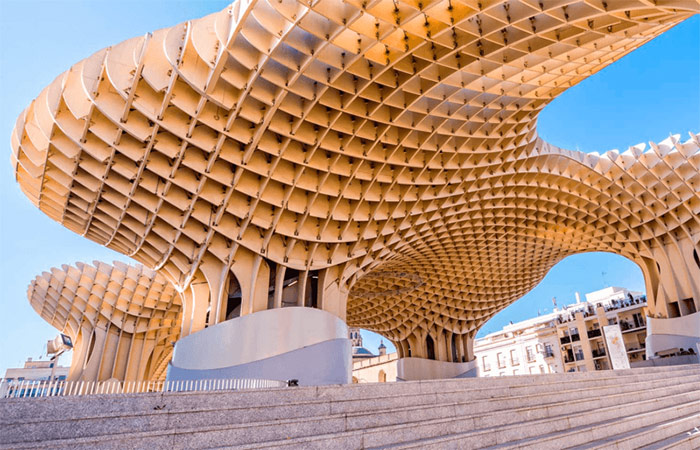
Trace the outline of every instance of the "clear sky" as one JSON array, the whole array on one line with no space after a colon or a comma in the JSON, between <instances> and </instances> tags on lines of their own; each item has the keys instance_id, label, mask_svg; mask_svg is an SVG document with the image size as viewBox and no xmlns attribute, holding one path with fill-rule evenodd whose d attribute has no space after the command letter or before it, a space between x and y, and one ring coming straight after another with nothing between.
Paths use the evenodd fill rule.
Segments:
<instances>
[{"instance_id":1,"label":"clear sky","mask_svg":"<svg viewBox=\"0 0 700 450\"><path fill-rule=\"evenodd\" d=\"M45 352L45 342L58 333L35 313L26 299L27 285L37 274L61 264L95 260L131 262L126 257L100 246L69 231L43 214L27 200L16 185L10 163L10 135L17 116L45 86L74 63L107 46L144 33L223 9L227 1L54 1L0 0L0 142L5 142L5 157L0 159L0 378L7 367L19 367L28 356L37 357ZM660 141L672 133L700 132L700 18L694 17L566 92L546 108L540 116L539 132L546 140L565 148L602 152L651 140ZM481 334L498 330L509 321L518 321L551 309L551 298L556 296L560 305L572 303L574 292L586 293L612 284L644 291L642 274L635 265L619 256L595 253L571 256L555 266L537 288L493 318L482 330ZM375 352L380 338L365 333L365 346Z\"/></svg>"}]
</instances>

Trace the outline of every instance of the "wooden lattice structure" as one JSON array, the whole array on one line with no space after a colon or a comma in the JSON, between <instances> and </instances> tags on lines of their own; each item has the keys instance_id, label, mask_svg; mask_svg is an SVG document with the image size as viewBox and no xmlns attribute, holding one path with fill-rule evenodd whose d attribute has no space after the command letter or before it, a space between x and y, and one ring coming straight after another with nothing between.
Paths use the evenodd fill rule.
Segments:
<instances>
[{"instance_id":1,"label":"wooden lattice structure","mask_svg":"<svg viewBox=\"0 0 700 450\"><path fill-rule=\"evenodd\" d=\"M74 266L64 265L35 277L28 289L28 298L33 308L51 325L70 336L74 344L74 352L68 380L101 381L113 379L121 381L151 381L164 380L167 365L172 355L173 345L179 336L182 318L182 305L181 296L166 278L154 271L141 266L130 266L116 261L111 265L97 261L92 264L78 263Z\"/></svg>"},{"instance_id":2,"label":"wooden lattice structure","mask_svg":"<svg viewBox=\"0 0 700 450\"><path fill-rule=\"evenodd\" d=\"M401 355L427 356L426 339L437 345L436 359L469 361L472 336L487 319L534 287L553 265L568 255L593 250L618 253L638 263L645 275L651 313L669 316L700 308L700 264L697 253L700 230L700 142L694 134L685 143L675 136L656 144L600 154L562 150L540 140L535 129L537 115L552 98L700 10L698 1L501 0L487 1L443 0L240 0L219 13L129 40L91 55L57 78L20 116L12 138L14 167L21 189L43 212L70 229L160 271L185 292L185 334L224 319L231 272L243 293L243 314L281 305L286 270L299 271L300 305L306 305L306 279L318 280L318 306L337 313L351 325L378 331L396 343ZM209 302L192 308L191 299L204 294ZM274 286L274 298L268 301L268 285Z\"/></svg>"}]
</instances>

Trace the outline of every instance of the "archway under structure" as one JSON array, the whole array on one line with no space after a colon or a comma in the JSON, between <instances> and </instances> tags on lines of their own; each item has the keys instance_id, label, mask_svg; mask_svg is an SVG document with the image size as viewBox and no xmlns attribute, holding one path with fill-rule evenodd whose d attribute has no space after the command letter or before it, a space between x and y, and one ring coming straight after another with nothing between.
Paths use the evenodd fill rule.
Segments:
<instances>
[{"instance_id":1,"label":"archway under structure","mask_svg":"<svg viewBox=\"0 0 700 450\"><path fill-rule=\"evenodd\" d=\"M380 268L375 272L383 276L373 276L371 270L365 278L360 278L351 291L348 307L349 324L381 333L394 341L401 358L422 359L421 364L437 366L426 361L436 360L443 363L469 362L474 360L473 341L478 329L495 314L531 290L555 264L570 255L600 250L623 256L636 264L643 274L647 295L649 316L670 319L696 314L700 307L700 267L695 260L698 251L692 237L678 233L679 239L668 241L665 246L651 245L645 247L603 239L595 240L585 236L585 224L578 232L574 229L581 224L571 223L568 236L556 237L556 233L550 233L551 238L538 241L530 238L530 230L513 227L514 234L502 236L503 243L483 241L475 246L454 248L456 231L451 234L452 242L442 247L431 243L435 257L426 261L426 249L414 253L413 262L402 263L399 258ZM443 283L422 282L435 272L457 274L451 282ZM518 261L517 257L510 261L511 268L504 267L501 259L510 255L529 255ZM405 311L393 320L380 320L392 310ZM566 223L567 217L553 215L552 222ZM535 224L535 228L548 229L552 224ZM451 262L450 255L463 255L461 259ZM442 365L451 374L456 366ZM460 304L471 303L469 310ZM425 316L432 318L429 322L424 321ZM592 227L587 233L595 233Z\"/></svg>"},{"instance_id":2,"label":"archway under structure","mask_svg":"<svg viewBox=\"0 0 700 450\"><path fill-rule=\"evenodd\" d=\"M500 331L509 324L552 313L555 308L559 309L577 301L576 293L581 301L585 301L585 294L612 286L624 288L645 294L646 284L640 267L629 259L616 254L601 252L587 252L568 256L553 266L539 284L520 298L498 312L477 331L476 338L478 339L488 334Z\"/></svg>"}]
</instances>

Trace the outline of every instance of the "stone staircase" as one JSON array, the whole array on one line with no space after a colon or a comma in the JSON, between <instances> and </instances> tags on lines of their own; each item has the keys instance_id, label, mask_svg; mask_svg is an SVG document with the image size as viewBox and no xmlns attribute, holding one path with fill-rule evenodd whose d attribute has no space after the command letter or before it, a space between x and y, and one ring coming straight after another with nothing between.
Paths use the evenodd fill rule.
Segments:
<instances>
[{"instance_id":1,"label":"stone staircase","mask_svg":"<svg viewBox=\"0 0 700 450\"><path fill-rule=\"evenodd\" d=\"M0 400L0 448L118 448L204 448L217 447L302 449L317 448L476 448L695 449L700 448L700 433L689 434L696 427L700 428L700 364L598 372L335 386L304 387L243 391L135 394Z\"/></svg>"}]
</instances>

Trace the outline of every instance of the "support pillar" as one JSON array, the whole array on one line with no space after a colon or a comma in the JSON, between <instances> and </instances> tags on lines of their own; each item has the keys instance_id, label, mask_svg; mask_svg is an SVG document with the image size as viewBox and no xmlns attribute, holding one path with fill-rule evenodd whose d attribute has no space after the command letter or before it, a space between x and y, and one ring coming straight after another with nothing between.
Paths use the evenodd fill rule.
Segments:
<instances>
[{"instance_id":1,"label":"support pillar","mask_svg":"<svg viewBox=\"0 0 700 450\"><path fill-rule=\"evenodd\" d=\"M308 279L308 274L309 274L308 270L304 270L299 272L298 285L298 291L297 289L298 294L297 301L296 305L301 307L305 306L306 302L306 298Z\"/></svg>"},{"instance_id":2,"label":"support pillar","mask_svg":"<svg viewBox=\"0 0 700 450\"><path fill-rule=\"evenodd\" d=\"M282 294L284 283L284 279L286 271L286 267L280 264L278 264L276 269L275 284L273 302L273 308L282 308Z\"/></svg>"},{"instance_id":3,"label":"support pillar","mask_svg":"<svg viewBox=\"0 0 700 450\"><path fill-rule=\"evenodd\" d=\"M209 289L210 305L210 311L208 325L213 325L225 320L226 308L227 303L228 271L225 264L221 261L209 255L202 263L199 268L207 281Z\"/></svg>"},{"instance_id":4,"label":"support pillar","mask_svg":"<svg viewBox=\"0 0 700 450\"><path fill-rule=\"evenodd\" d=\"M416 380L458 378L473 377L477 376L476 360L473 359L473 339L474 333L455 334L455 345L457 357L457 361L453 361L452 346L452 332L445 329L439 328L430 334L433 339L435 350L435 360L427 358L426 339L429 332L421 328L418 328L404 340L400 342L398 346L409 344L411 349L411 354L400 352L398 362L398 378L402 380Z\"/></svg>"},{"instance_id":5,"label":"support pillar","mask_svg":"<svg viewBox=\"0 0 700 450\"><path fill-rule=\"evenodd\" d=\"M694 242L690 236L679 240L667 238L666 242L653 248L651 257L643 257L638 262L644 274L647 291L647 297L650 315L654 317L672 318L688 315L700 311L700 243Z\"/></svg>"},{"instance_id":6,"label":"support pillar","mask_svg":"<svg viewBox=\"0 0 700 450\"><path fill-rule=\"evenodd\" d=\"M258 255L243 247L239 247L235 255L234 262L231 267L231 270L240 284L242 296L241 315L242 316L267 309L267 303L269 292L269 266L264 260L262 256Z\"/></svg>"},{"instance_id":7,"label":"support pillar","mask_svg":"<svg viewBox=\"0 0 700 450\"><path fill-rule=\"evenodd\" d=\"M319 271L319 286L318 307L323 310L328 312L336 316L345 321L346 319L348 291L341 286L341 272L340 268L336 266Z\"/></svg>"},{"instance_id":8,"label":"support pillar","mask_svg":"<svg viewBox=\"0 0 700 450\"><path fill-rule=\"evenodd\" d=\"M191 283L190 287L192 302L192 318L190 328L190 334L204 329L206 325L206 317L210 302L210 292L208 284L205 280L202 279Z\"/></svg>"}]
</instances>

